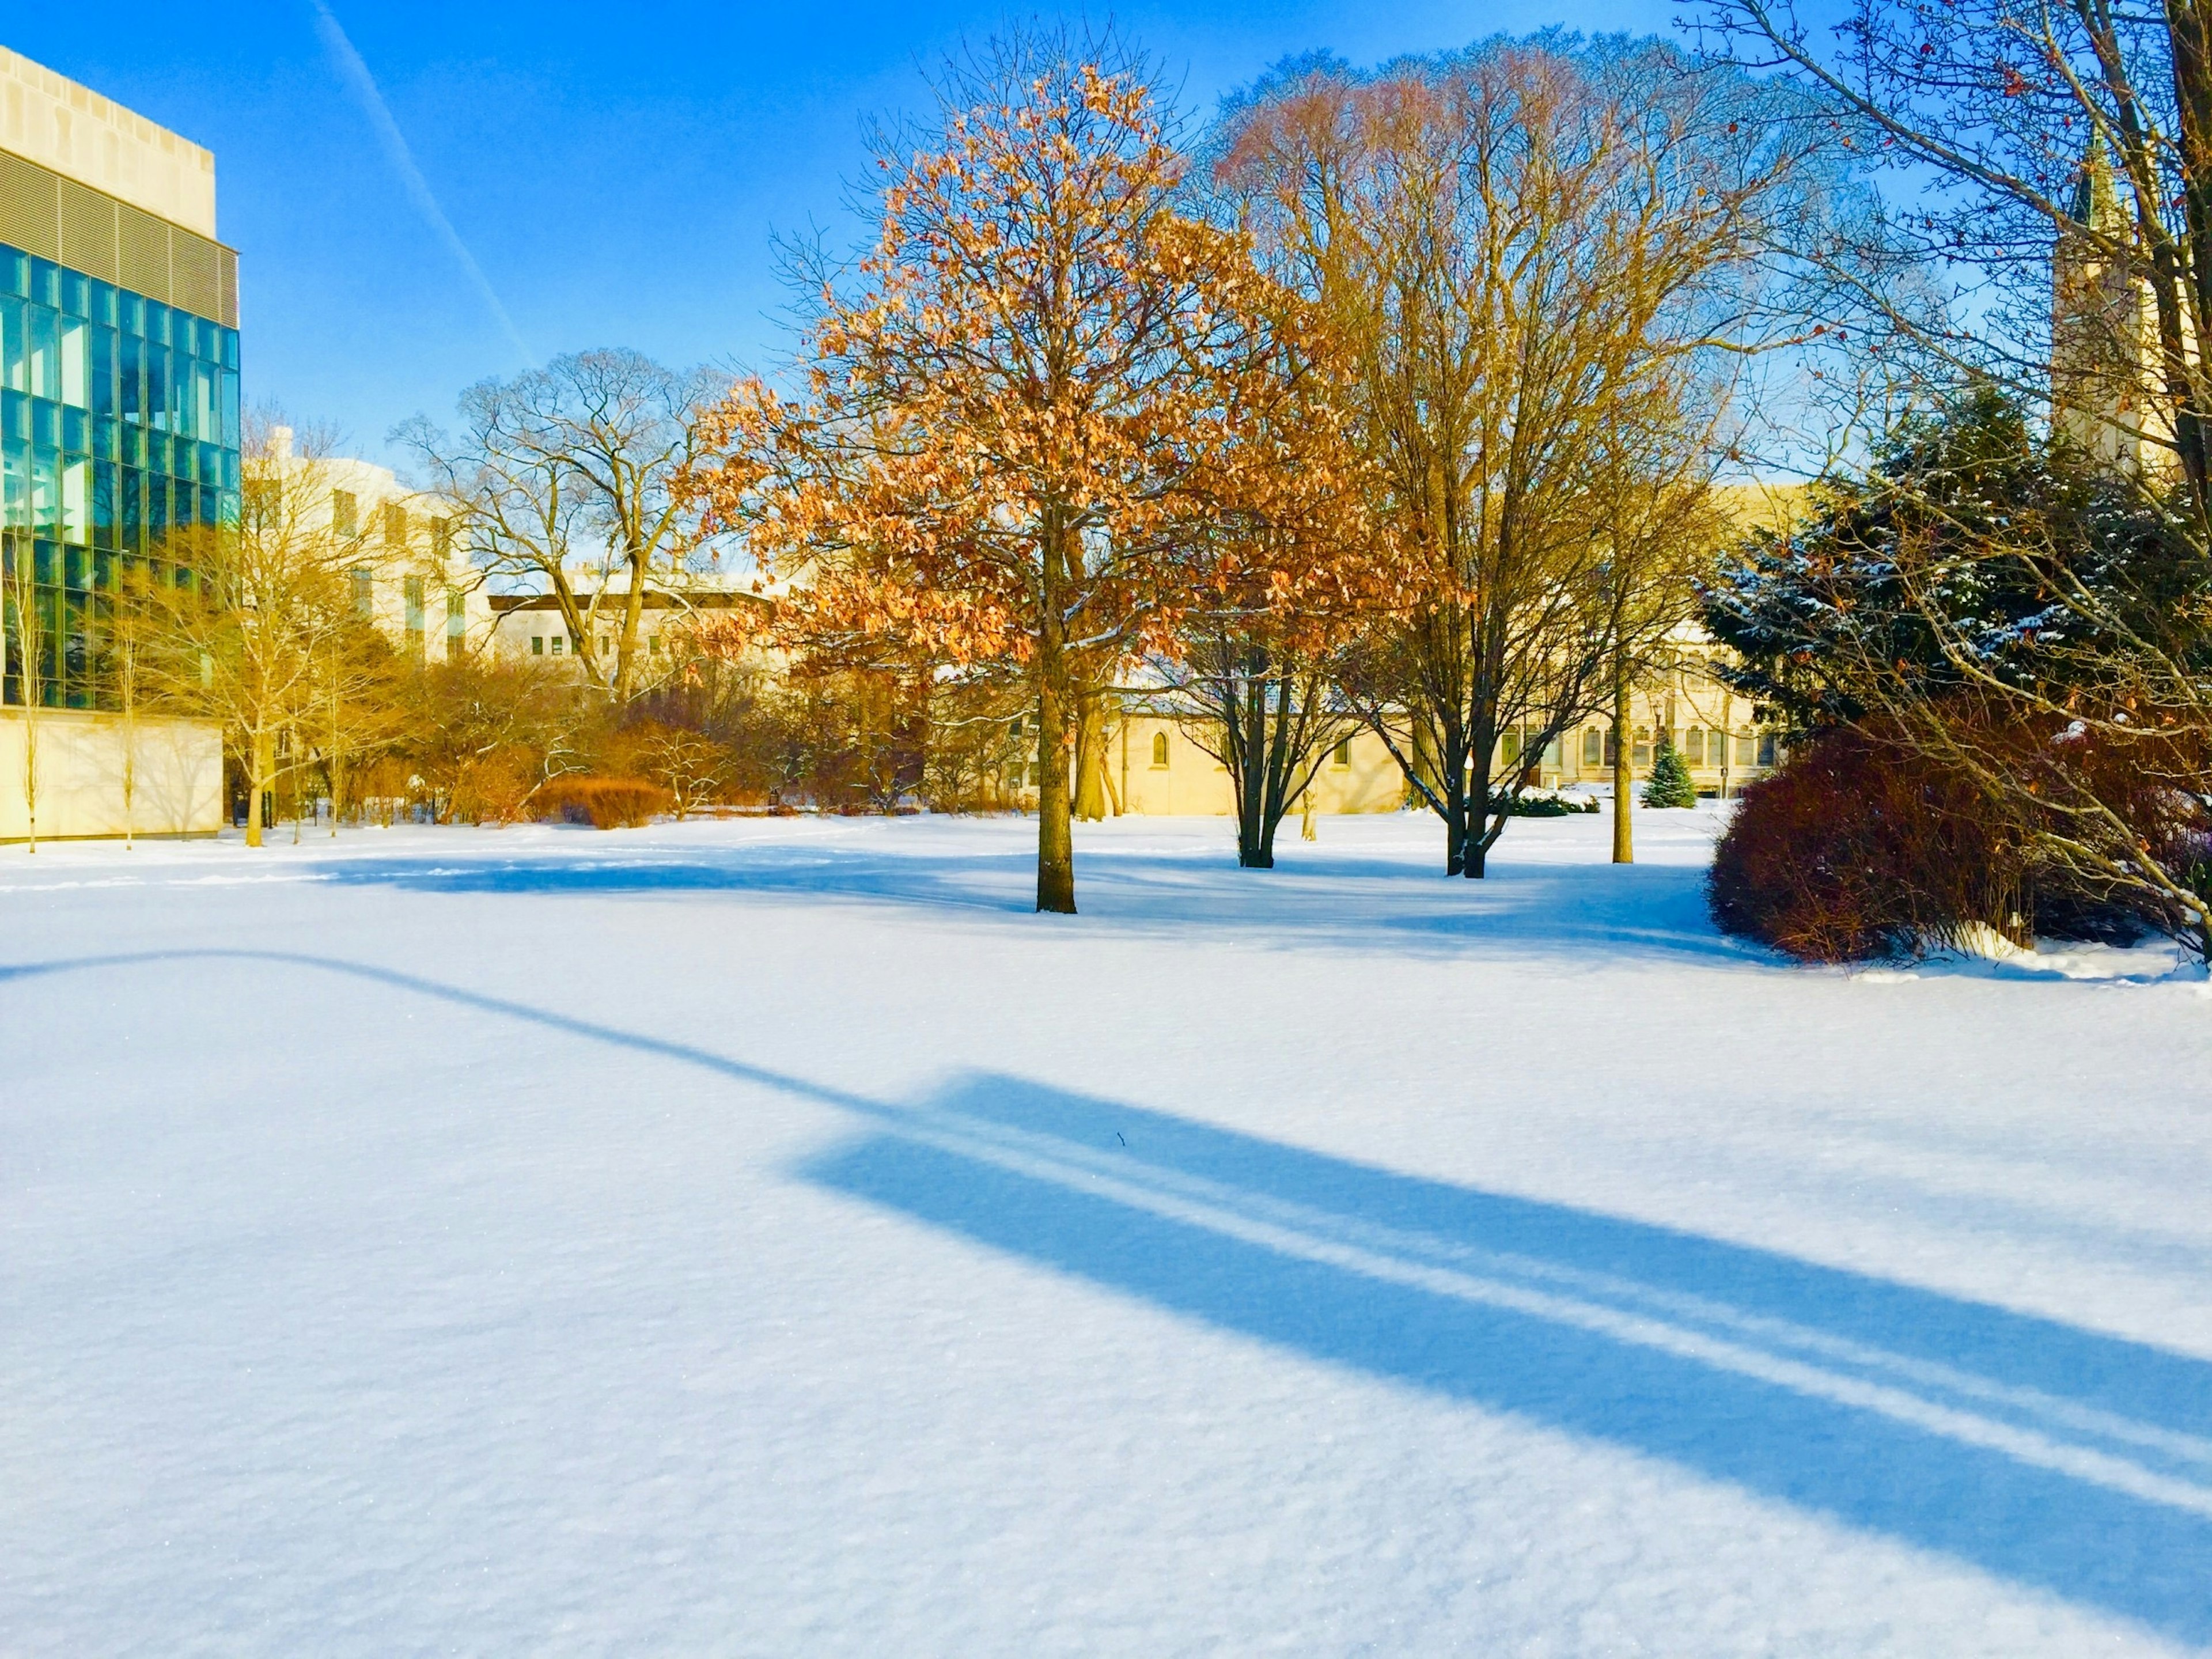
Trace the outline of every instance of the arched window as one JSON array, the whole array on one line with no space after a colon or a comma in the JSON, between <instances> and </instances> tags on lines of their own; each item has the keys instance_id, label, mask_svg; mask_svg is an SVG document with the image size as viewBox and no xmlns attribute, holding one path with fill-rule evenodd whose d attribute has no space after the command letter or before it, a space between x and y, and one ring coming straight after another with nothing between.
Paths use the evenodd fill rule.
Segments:
<instances>
[{"instance_id":1,"label":"arched window","mask_svg":"<svg viewBox=\"0 0 2212 1659\"><path fill-rule=\"evenodd\" d=\"M1169 766L1170 742L1168 734L1164 731L1154 733L1152 748L1152 765L1156 769L1165 769Z\"/></svg>"}]
</instances>

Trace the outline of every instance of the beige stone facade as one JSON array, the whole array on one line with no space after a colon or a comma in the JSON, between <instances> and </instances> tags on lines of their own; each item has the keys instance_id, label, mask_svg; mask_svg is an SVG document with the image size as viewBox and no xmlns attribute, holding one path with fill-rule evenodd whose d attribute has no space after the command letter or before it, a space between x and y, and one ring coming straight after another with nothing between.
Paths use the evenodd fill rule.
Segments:
<instances>
[{"instance_id":1,"label":"beige stone facade","mask_svg":"<svg viewBox=\"0 0 2212 1659\"><path fill-rule=\"evenodd\" d=\"M218 728L204 722L156 719L126 721L116 714L46 708L29 719L19 706L0 710L0 842L22 843L31 833L32 791L26 788L31 753L36 751L35 804L39 840L211 835L220 828L223 814L222 746Z\"/></svg>"},{"instance_id":2,"label":"beige stone facade","mask_svg":"<svg viewBox=\"0 0 2212 1659\"><path fill-rule=\"evenodd\" d=\"M637 637L644 684L649 684L676 672L692 651L690 635L696 629L728 613L762 606L766 603L744 588L710 577L694 578L679 590L647 589L642 602ZM505 657L574 664L586 642L570 629L554 596L545 593L490 595L492 649ZM626 590L610 590L600 599L591 645L603 664L613 661L627 598ZM590 609L591 590L584 588L578 596ZM775 660L763 653L764 665Z\"/></svg>"},{"instance_id":3,"label":"beige stone facade","mask_svg":"<svg viewBox=\"0 0 2212 1659\"><path fill-rule=\"evenodd\" d=\"M210 151L15 52L0 47L0 148L211 240L216 232L215 157Z\"/></svg>"},{"instance_id":4,"label":"beige stone facade","mask_svg":"<svg viewBox=\"0 0 2212 1659\"><path fill-rule=\"evenodd\" d=\"M1194 724L1156 714L1134 714L1121 723L1108 740L1109 771L1124 811L1146 816L1227 816L1234 812L1234 793L1226 769L1200 744ZM1395 811L1405 802L1404 776L1385 745L1371 731L1361 730L1334 747L1315 775L1313 810L1322 814L1360 813Z\"/></svg>"},{"instance_id":5,"label":"beige stone facade","mask_svg":"<svg viewBox=\"0 0 2212 1659\"><path fill-rule=\"evenodd\" d=\"M134 294L235 328L239 318L236 252L216 240L215 162L210 152L19 55L0 48L0 242Z\"/></svg>"},{"instance_id":6,"label":"beige stone facade","mask_svg":"<svg viewBox=\"0 0 2212 1659\"><path fill-rule=\"evenodd\" d=\"M389 468L350 458L293 458L291 433L279 427L271 435L276 450L299 475L310 521L325 524L341 538L358 539L359 553L352 571L356 609L404 653L417 661L461 660L488 648L498 622L491 600L450 532L449 510L438 498L406 489Z\"/></svg>"}]
</instances>

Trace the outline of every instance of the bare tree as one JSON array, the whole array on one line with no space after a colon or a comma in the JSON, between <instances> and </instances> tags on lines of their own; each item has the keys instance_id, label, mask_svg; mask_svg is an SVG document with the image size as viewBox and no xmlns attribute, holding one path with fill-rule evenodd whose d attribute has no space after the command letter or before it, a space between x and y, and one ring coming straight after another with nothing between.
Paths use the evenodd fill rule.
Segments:
<instances>
[{"instance_id":1,"label":"bare tree","mask_svg":"<svg viewBox=\"0 0 2212 1659\"><path fill-rule=\"evenodd\" d=\"M1337 688L1334 654L1285 640L1271 642L1243 627L1199 632L1186 642L1182 657L1165 670L1183 706L1199 713L1188 729L1195 744L1220 763L1231 780L1239 863L1244 868L1273 868L1274 836L1282 818L1308 794L1329 754L1365 723Z\"/></svg>"},{"instance_id":2,"label":"bare tree","mask_svg":"<svg viewBox=\"0 0 2212 1659\"><path fill-rule=\"evenodd\" d=\"M433 492L448 501L468 551L493 578L520 579L550 592L574 640L586 682L625 705L646 685L640 626L650 592L682 592L707 541L682 482L699 459L697 414L722 386L706 374L672 372L633 350L603 349L568 356L512 380L483 381L463 394L461 432L450 435L422 416L403 424L392 435L416 454ZM612 634L612 662L605 659L600 641Z\"/></svg>"},{"instance_id":3,"label":"bare tree","mask_svg":"<svg viewBox=\"0 0 2212 1659\"><path fill-rule=\"evenodd\" d=\"M1505 732L1547 746L1616 690L1626 624L1645 566L1620 556L1615 483L1696 492L1726 448L1714 441L1735 362L1786 337L1762 307L1760 278L1811 206L1804 178L1822 137L1762 108L1740 76L1702 71L1661 46L1577 50L1542 39L1360 77L1332 65L1304 70L1270 86L1231 118L1219 173L1245 200L1285 280L1315 296L1357 361L1364 436L1382 485L1375 515L1392 529L1418 602L1354 655L1343 684L1447 830L1446 869L1480 878L1523 776L1492 773Z\"/></svg>"},{"instance_id":4,"label":"bare tree","mask_svg":"<svg viewBox=\"0 0 2212 1659\"><path fill-rule=\"evenodd\" d=\"M1708 0L1703 21L1738 62L1793 82L1824 103L1838 129L1870 165L1887 167L1912 196L1827 261L1840 301L1879 319L1888 337L1875 341L1923 393L1954 390L1963 373L1994 381L2031 406L2053 399L2053 426L2160 494L2163 478L2178 477L2191 545L2212 548L2212 374L2199 345L2212 336L2212 14L2197 0L2134 9L2090 0L2019 7L2002 0L1859 0L1836 29L1807 27L1790 0ZM1938 273L1954 303L1927 310L1898 307L1869 274L1915 267Z\"/></svg>"},{"instance_id":5,"label":"bare tree","mask_svg":"<svg viewBox=\"0 0 2212 1659\"><path fill-rule=\"evenodd\" d=\"M23 770L22 784L27 817L27 851L33 855L37 850L37 811L40 790L40 713L45 696L44 658L48 647L45 610L46 601L38 584L34 551L27 538L9 537L7 552L6 596L9 624L9 639L16 667L17 687L22 714Z\"/></svg>"},{"instance_id":6,"label":"bare tree","mask_svg":"<svg viewBox=\"0 0 2212 1659\"><path fill-rule=\"evenodd\" d=\"M2203 348L2212 334L2212 13L2198 0L2131 9L2091 0L2021 8L1996 0L1861 0L1838 31L1808 29L1787 0L1713 0L1705 18L1740 62L1778 70L1826 100L1840 130L1915 195L1883 223L1883 258L1939 271L1953 301L1941 316L1886 313L1887 335L1869 345L1896 361L1917 408L1948 421L2000 388L2012 409L2005 444L1970 459L2018 493L1954 489L1962 469L1876 467L1862 483L1881 509L1852 531L1876 545L1814 575L1832 590L1796 618L1808 665L1855 687L1850 712L1972 787L2027 838L2038 860L2089 889L2117 895L2197 949L2210 951L2212 793L2212 369ZM1899 618L1916 652L1872 651L1869 609ZM2028 477L2038 466L2080 475L2055 492ZM2015 600L2008 615L1992 614L1989 595Z\"/></svg>"},{"instance_id":7,"label":"bare tree","mask_svg":"<svg viewBox=\"0 0 2212 1659\"><path fill-rule=\"evenodd\" d=\"M248 788L247 844L263 845L269 797L279 779L310 761L310 748L294 738L312 727L316 713L351 688L367 693L386 653L353 607L349 574L363 557L361 536L343 534L329 510L330 477L322 457L293 452L258 421L249 427L243 467L240 514L237 523L181 530L163 551L179 574L177 582L150 584L131 599L144 607L141 651L148 687L171 709L219 722Z\"/></svg>"}]
</instances>

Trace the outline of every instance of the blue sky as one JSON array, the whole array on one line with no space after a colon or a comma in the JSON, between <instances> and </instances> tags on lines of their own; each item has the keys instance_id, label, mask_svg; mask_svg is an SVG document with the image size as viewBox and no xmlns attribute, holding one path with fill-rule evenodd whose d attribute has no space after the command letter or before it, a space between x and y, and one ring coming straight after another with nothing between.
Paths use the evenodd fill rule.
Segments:
<instances>
[{"instance_id":1,"label":"blue sky","mask_svg":"<svg viewBox=\"0 0 2212 1659\"><path fill-rule=\"evenodd\" d=\"M985 35L1010 12L1003 6L948 3L819 5L487 3L443 6L397 0L328 2L377 83L428 185L533 353L629 344L672 363L772 361L784 339L769 235L817 222L848 234L842 185L860 173L862 122L923 100L922 73L964 36ZM246 395L341 427L355 452L383 459L387 428L418 410L445 420L465 384L521 367L515 343L404 184L318 26L313 0L204 0L190 5L104 0L99 5L11 8L0 41L216 150L222 235L240 249ZM1514 0L1484 7L1428 0L1249 0L1211 6L1128 6L1112 15L1181 76L1187 105L1202 110L1286 53L1322 46L1359 63L1559 22L1583 29L1668 33L1675 0Z\"/></svg>"}]
</instances>

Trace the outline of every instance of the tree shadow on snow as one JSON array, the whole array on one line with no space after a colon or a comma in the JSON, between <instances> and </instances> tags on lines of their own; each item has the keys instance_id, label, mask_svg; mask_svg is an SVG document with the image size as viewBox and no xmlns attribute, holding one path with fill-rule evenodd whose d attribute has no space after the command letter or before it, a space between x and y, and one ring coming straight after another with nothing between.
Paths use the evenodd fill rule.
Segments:
<instances>
[{"instance_id":1,"label":"tree shadow on snow","mask_svg":"<svg viewBox=\"0 0 2212 1659\"><path fill-rule=\"evenodd\" d=\"M1718 934L1705 912L1703 867L1500 860L1480 884L1400 861L1308 853L1273 872L1237 871L1231 851L1205 858L1109 848L1079 856L1079 924L1088 933L1135 937L1206 937L1288 951L1365 951L1429 958L1498 952L1590 964L1651 957L1744 966L1769 958ZM407 857L334 862L319 872L325 882L437 894L499 894L681 899L721 895L832 899L975 917L979 914L1027 917L1034 908L1034 857L1027 849L886 852L825 843L741 846L703 857L692 853L459 860Z\"/></svg>"},{"instance_id":2,"label":"tree shadow on snow","mask_svg":"<svg viewBox=\"0 0 2212 1659\"><path fill-rule=\"evenodd\" d=\"M1279 1346L1631 1448L2136 1620L2192 1644L2212 1640L2212 1364L2126 1341L1759 1250L1559 1206L1409 1178L1136 1109L981 1075L805 1170L815 1182L1107 1287Z\"/></svg>"},{"instance_id":3,"label":"tree shadow on snow","mask_svg":"<svg viewBox=\"0 0 2212 1659\"><path fill-rule=\"evenodd\" d=\"M198 949L0 965L0 981L190 960L320 970L678 1063L842 1110L866 1126L860 1137L801 1166L811 1182L1160 1307L1297 1352L1608 1442L1907 1541L2200 1644L2212 1640L2212 1364L2144 1345L1751 1248L1569 1207L1391 1173L1161 1114L984 1073L962 1078L917 1105L889 1104L650 1034L605 1024L387 969L301 953Z\"/></svg>"}]
</instances>

